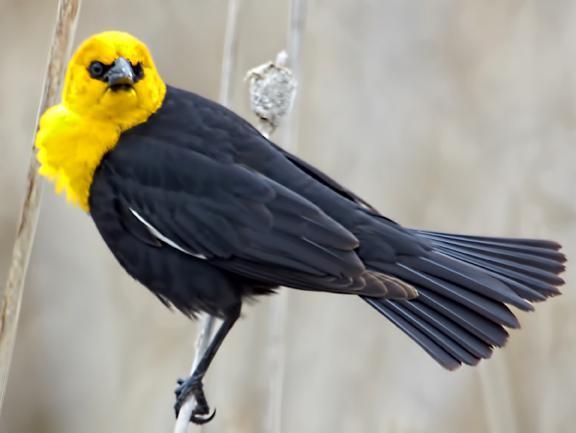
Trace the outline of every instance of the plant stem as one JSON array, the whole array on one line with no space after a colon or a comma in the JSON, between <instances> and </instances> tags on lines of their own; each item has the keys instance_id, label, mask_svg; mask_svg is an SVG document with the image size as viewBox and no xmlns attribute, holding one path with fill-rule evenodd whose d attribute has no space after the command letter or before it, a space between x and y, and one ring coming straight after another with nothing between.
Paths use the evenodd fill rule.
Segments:
<instances>
[{"instance_id":1,"label":"plant stem","mask_svg":"<svg viewBox=\"0 0 576 433\"><path fill-rule=\"evenodd\" d=\"M7 282L0 300L0 408L2 407L15 341L24 284L39 216L39 207L42 190L38 173L38 164L33 150L29 165L25 199L21 209ZM59 0L57 8L57 19L49 52L47 69L36 122L36 130L40 115L49 107L56 104L74 36L81 0Z\"/></svg>"},{"instance_id":2,"label":"plant stem","mask_svg":"<svg viewBox=\"0 0 576 433\"><path fill-rule=\"evenodd\" d=\"M271 299L270 304L268 334L267 338L268 358L268 368L272 375L270 382L269 395L268 418L266 431L273 433L281 433L283 422L284 393L286 373L287 339L286 331L289 305L289 293L284 290ZM291 0L288 36L288 64L301 92L302 86L302 80L300 71L302 36L304 31L306 8L306 0ZM288 114L282 134L281 142L283 147L293 153L297 153L298 144L296 138L298 134L298 113L295 105Z\"/></svg>"}]
</instances>

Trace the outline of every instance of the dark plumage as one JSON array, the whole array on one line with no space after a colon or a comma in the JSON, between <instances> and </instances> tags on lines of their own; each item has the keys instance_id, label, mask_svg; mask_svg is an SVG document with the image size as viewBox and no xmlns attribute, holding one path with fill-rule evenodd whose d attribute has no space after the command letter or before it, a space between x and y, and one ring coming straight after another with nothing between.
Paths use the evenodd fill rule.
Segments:
<instances>
[{"instance_id":1,"label":"dark plumage","mask_svg":"<svg viewBox=\"0 0 576 433\"><path fill-rule=\"evenodd\" d=\"M532 303L558 294L564 258L557 243L547 241L464 236L407 229L379 214L374 208L315 168L269 142L247 122L220 105L192 93L169 87L162 107L148 121L124 133L116 147L105 156L95 174L90 193L90 212L103 238L124 268L167 304L172 304L188 315L202 310L222 317L245 297L267 293L281 285L301 289L359 295L417 342L442 366L452 369L463 363L472 365L491 355L492 348L504 345L508 335L505 329L519 327L517 319L505 304L531 311Z\"/></svg>"}]
</instances>

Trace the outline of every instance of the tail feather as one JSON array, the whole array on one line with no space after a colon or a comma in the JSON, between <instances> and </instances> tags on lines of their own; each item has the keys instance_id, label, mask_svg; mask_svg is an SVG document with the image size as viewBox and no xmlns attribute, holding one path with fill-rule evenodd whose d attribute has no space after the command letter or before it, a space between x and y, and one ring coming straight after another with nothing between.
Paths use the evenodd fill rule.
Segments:
<instances>
[{"instance_id":1,"label":"tail feather","mask_svg":"<svg viewBox=\"0 0 576 433\"><path fill-rule=\"evenodd\" d=\"M518 295L527 300L531 302L542 302L548 298L539 292L529 287L503 275L497 273L486 268L486 272L500 280L505 283L515 291Z\"/></svg>"},{"instance_id":2,"label":"tail feather","mask_svg":"<svg viewBox=\"0 0 576 433\"><path fill-rule=\"evenodd\" d=\"M470 255L450 252L451 256L465 262L476 266L483 269L503 282L508 284L511 289L515 290L518 295L530 300L522 295L523 290L531 294L535 292L540 295L545 299L550 296L557 296L560 292L557 286L564 284L562 280L554 285L535 277L528 275L509 269L494 265ZM508 283L510 279L513 283Z\"/></svg>"},{"instance_id":3,"label":"tail feather","mask_svg":"<svg viewBox=\"0 0 576 433\"><path fill-rule=\"evenodd\" d=\"M478 252L473 248L462 247L457 248L451 245L437 245L438 251L443 251L446 255L459 254L475 258L490 266L494 266L524 273L552 284L561 284L563 281L557 274L566 270L563 264L547 259L543 259L535 260L530 257L530 261L523 258L529 255L510 255L506 258L500 257L504 254L499 254L487 252L485 253Z\"/></svg>"},{"instance_id":4,"label":"tail feather","mask_svg":"<svg viewBox=\"0 0 576 433\"><path fill-rule=\"evenodd\" d=\"M407 334L445 368L453 369L462 364L475 365L482 359L490 357L494 347L502 347L509 337L506 328L519 328L519 322L506 303L528 312L533 310L532 301L541 301L560 293L557 287L563 284L563 280L557 275L564 270L565 256L559 251L560 245L552 241L528 239L515 239L458 235L425 231L412 231L415 235L426 239L434 249L425 257L402 257L397 264L368 263L369 267L395 276L413 285L419 292L419 297L411 301L376 298L363 298Z\"/></svg>"},{"instance_id":5,"label":"tail feather","mask_svg":"<svg viewBox=\"0 0 576 433\"><path fill-rule=\"evenodd\" d=\"M439 315L435 311L428 308L425 304L417 303L404 302L405 307L415 315L419 317L444 334L453 340L477 358L475 362L478 362L478 358L483 358L491 356L492 349L477 337L469 332L453 321Z\"/></svg>"},{"instance_id":6,"label":"tail feather","mask_svg":"<svg viewBox=\"0 0 576 433\"><path fill-rule=\"evenodd\" d=\"M441 249L473 255L481 258L485 258L498 263L501 258L502 262L509 265L516 264L525 265L535 267L539 270L551 272L554 274L564 271L564 267L561 261L562 254L556 251L551 252L551 256L546 254L550 251L540 248L534 249L527 251L517 248L513 250L495 246L485 246L475 242L451 240L442 238L440 242L435 241L435 238L426 236L432 243L436 245Z\"/></svg>"},{"instance_id":7,"label":"tail feather","mask_svg":"<svg viewBox=\"0 0 576 433\"><path fill-rule=\"evenodd\" d=\"M471 333L476 336L490 346L502 347L506 342L509 335L505 328L482 315L477 312L441 296L423 289L420 296L417 301L427 306L443 317L460 325Z\"/></svg>"},{"instance_id":8,"label":"tail feather","mask_svg":"<svg viewBox=\"0 0 576 433\"><path fill-rule=\"evenodd\" d=\"M558 252L561 248L560 244L554 241L538 239L516 238L493 237L468 235L445 233L421 230L412 230L412 232L421 235L428 235L429 237L438 239L441 238L459 240L484 244L499 246L505 249L511 248L512 249L518 248L518 250L524 252L534 248L542 249L550 253L554 251ZM563 254L559 253L563 257L565 258Z\"/></svg>"},{"instance_id":9,"label":"tail feather","mask_svg":"<svg viewBox=\"0 0 576 433\"><path fill-rule=\"evenodd\" d=\"M444 279L495 301L507 303L528 311L532 309L531 305L520 297L506 285L476 267L462 261L449 256L433 252L427 257L420 258L418 263L412 263L411 267L437 277Z\"/></svg>"},{"instance_id":10,"label":"tail feather","mask_svg":"<svg viewBox=\"0 0 576 433\"><path fill-rule=\"evenodd\" d=\"M389 266L389 273L393 272L401 278L411 283L417 288L420 293L424 290L440 294L447 298L480 314L496 323L504 325L513 328L519 327L519 323L511 311L503 304L490 299L478 294L474 291L464 289L460 286L401 265L397 265L397 269L393 266Z\"/></svg>"},{"instance_id":11,"label":"tail feather","mask_svg":"<svg viewBox=\"0 0 576 433\"><path fill-rule=\"evenodd\" d=\"M407 320L389 307L389 301L380 301L374 298L363 298L370 304L406 333L410 337L417 343L431 356L444 367L450 370L456 369L462 362L446 351L438 340L427 336L420 328L417 323L415 323L411 320Z\"/></svg>"}]
</instances>

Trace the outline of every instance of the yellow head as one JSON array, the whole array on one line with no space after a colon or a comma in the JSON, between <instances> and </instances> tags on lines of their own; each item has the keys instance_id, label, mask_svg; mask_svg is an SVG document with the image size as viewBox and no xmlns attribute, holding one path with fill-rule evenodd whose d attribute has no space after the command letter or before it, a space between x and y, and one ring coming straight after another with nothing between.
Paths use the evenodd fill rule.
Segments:
<instances>
[{"instance_id":1,"label":"yellow head","mask_svg":"<svg viewBox=\"0 0 576 433\"><path fill-rule=\"evenodd\" d=\"M89 212L89 193L95 171L105 154L115 147L122 132L145 121L161 107L167 89L157 71L147 48L143 43L127 33L111 31L95 35L83 42L69 62L61 103L48 109L41 117L39 130L36 137L37 157L40 164L39 172L55 182L57 191L66 191L68 200Z\"/></svg>"},{"instance_id":2,"label":"yellow head","mask_svg":"<svg viewBox=\"0 0 576 433\"><path fill-rule=\"evenodd\" d=\"M159 75L146 45L128 33L113 31L109 31L92 36L81 44L69 63L63 92L62 103L70 110L80 115L91 117L95 119L114 122L123 130L127 129L146 120L161 105L166 89L165 85Z\"/></svg>"}]
</instances>

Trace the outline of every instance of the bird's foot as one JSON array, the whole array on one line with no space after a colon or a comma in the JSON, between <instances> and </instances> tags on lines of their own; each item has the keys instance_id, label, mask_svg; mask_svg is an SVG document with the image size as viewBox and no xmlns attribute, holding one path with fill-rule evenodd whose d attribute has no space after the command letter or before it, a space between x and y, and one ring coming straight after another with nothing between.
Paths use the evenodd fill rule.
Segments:
<instances>
[{"instance_id":1,"label":"bird's foot","mask_svg":"<svg viewBox=\"0 0 576 433\"><path fill-rule=\"evenodd\" d=\"M177 417L182 407L190 395L195 399L196 404L191 414L190 421L195 424L203 424L207 423L213 419L216 412L215 410L211 411L205 396L201 379L190 376L185 380L181 379L177 380L178 386L175 390L176 400L174 407Z\"/></svg>"}]
</instances>

